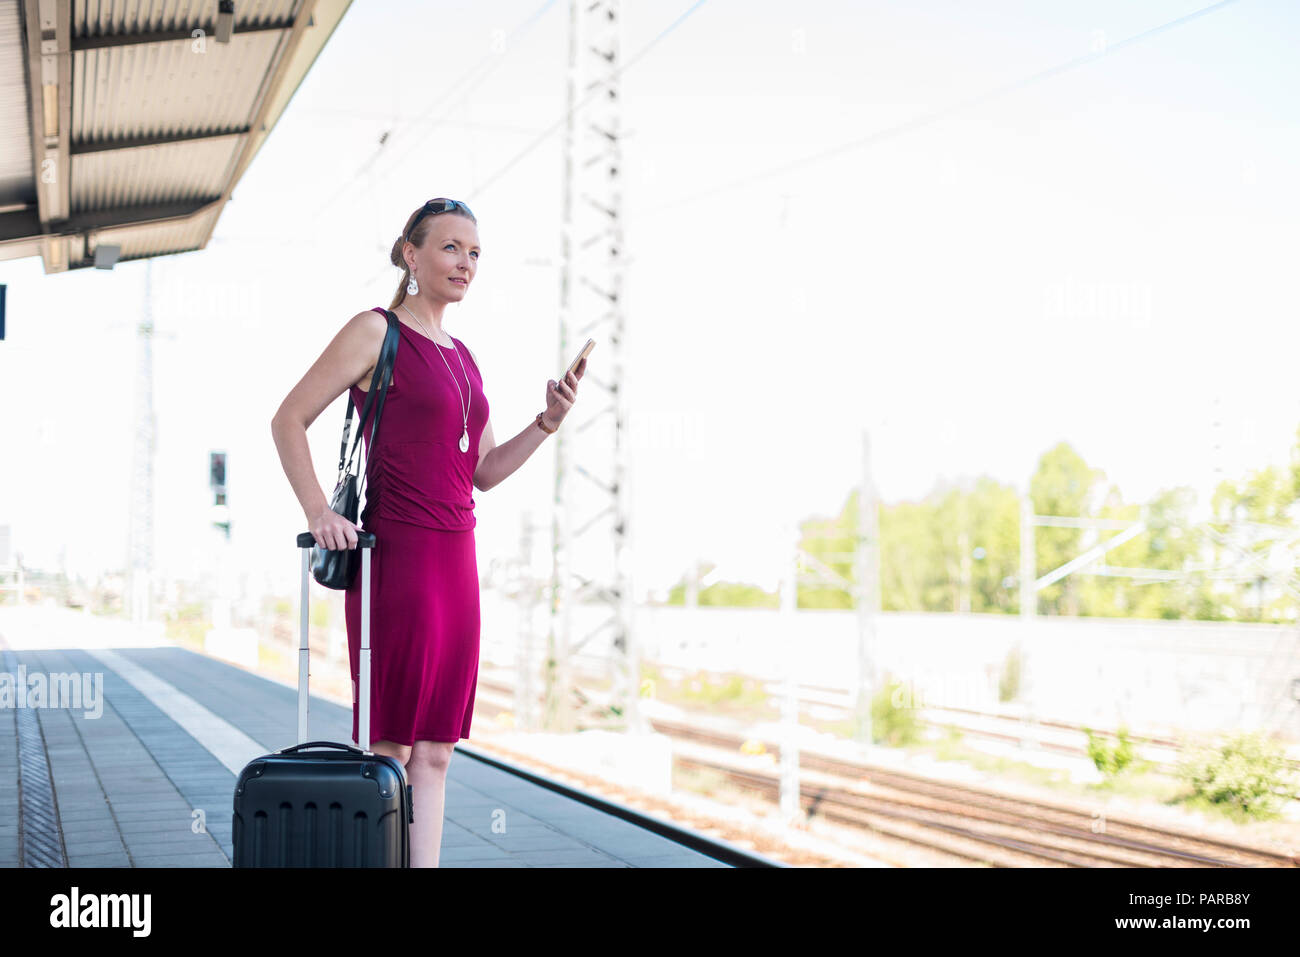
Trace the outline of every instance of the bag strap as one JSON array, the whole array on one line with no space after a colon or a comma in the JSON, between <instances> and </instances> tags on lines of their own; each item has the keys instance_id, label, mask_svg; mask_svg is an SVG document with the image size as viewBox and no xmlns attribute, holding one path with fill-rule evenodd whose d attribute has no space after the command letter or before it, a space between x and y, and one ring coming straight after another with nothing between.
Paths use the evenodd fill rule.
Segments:
<instances>
[{"instance_id":1,"label":"bag strap","mask_svg":"<svg viewBox=\"0 0 1300 957\"><path fill-rule=\"evenodd\" d=\"M389 326L381 351L375 375L380 377L379 393L373 421L366 460L366 467L362 470L358 490L359 499L365 484L369 461L374 457L377 431L393 370L400 336L399 331L399 322L395 314L385 308L385 312ZM360 421L364 427L365 415L364 409ZM368 393L367 407L371 397Z\"/></svg>"},{"instance_id":2,"label":"bag strap","mask_svg":"<svg viewBox=\"0 0 1300 957\"><path fill-rule=\"evenodd\" d=\"M372 382L361 411L360 420L363 426L378 393L378 403L370 435L370 455L373 456L376 433L395 361L397 348L400 338L397 318L391 311L384 309L388 323L388 328L372 378ZM358 433L349 452L348 441L351 431L354 403L349 400L345 412L345 422L340 453L339 473L341 479L347 464L352 460L362 440L362 429L358 429Z\"/></svg>"}]
</instances>

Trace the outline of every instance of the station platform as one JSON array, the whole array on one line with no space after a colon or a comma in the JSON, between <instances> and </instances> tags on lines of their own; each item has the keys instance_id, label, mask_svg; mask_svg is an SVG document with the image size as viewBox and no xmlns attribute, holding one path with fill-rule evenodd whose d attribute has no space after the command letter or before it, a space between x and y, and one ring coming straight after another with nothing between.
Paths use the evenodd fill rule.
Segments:
<instances>
[{"instance_id":1,"label":"station platform","mask_svg":"<svg viewBox=\"0 0 1300 957\"><path fill-rule=\"evenodd\" d=\"M0 672L18 675L102 675L102 691L79 702L82 707L0 706L0 867L231 867L232 858L232 810L234 783L239 772L253 758L296 743L297 689L176 645L118 640L125 632L62 609L36 614L33 609L0 608ZM461 741L448 769L440 867L683 867L780 866L759 856L709 839L693 844L665 834L663 825L622 813L627 810L489 756ZM310 704L310 740L351 741L351 709L313 695Z\"/></svg>"}]
</instances>

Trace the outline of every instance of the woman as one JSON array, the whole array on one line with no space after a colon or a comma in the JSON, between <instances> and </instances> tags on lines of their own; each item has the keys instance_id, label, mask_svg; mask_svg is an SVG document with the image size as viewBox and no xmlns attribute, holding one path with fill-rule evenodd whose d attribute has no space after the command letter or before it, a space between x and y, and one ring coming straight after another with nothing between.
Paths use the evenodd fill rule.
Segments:
<instances>
[{"instance_id":1,"label":"woman","mask_svg":"<svg viewBox=\"0 0 1300 957\"><path fill-rule=\"evenodd\" d=\"M472 488L486 493L516 471L571 410L586 359L562 382L546 381L546 409L502 446L495 442L477 359L463 342L442 330L445 307L463 300L476 274L480 250L475 217L462 202L435 198L412 213L390 256L404 273L390 307L399 319L401 340L378 431L373 465L367 453L365 506L357 526L332 510L315 476L305 430L344 389L361 410L387 330L383 309L364 310L350 319L283 402L272 421L272 433L287 476L303 508L316 544L327 549L356 548L359 526L376 534L371 571L371 750L403 761L414 798L410 865L437 867L441 841L446 774L455 741L469 735L478 671L480 618ZM361 578L358 573L345 599L353 698L353 741L357 738ZM370 430L360 423L368 451Z\"/></svg>"}]
</instances>

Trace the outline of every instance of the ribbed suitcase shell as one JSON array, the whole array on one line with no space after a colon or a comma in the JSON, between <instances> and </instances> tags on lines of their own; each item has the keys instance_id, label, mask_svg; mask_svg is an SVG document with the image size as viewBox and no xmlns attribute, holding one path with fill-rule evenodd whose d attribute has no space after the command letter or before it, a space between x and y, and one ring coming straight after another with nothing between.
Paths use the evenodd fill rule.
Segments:
<instances>
[{"instance_id":1,"label":"ribbed suitcase shell","mask_svg":"<svg viewBox=\"0 0 1300 957\"><path fill-rule=\"evenodd\" d=\"M234 867L410 867L409 825L413 820L412 792L401 761L347 744L315 741L282 749L249 762L237 778L233 806ZM375 540L373 533L359 532L359 547L367 549L362 556L363 628L359 743L369 746L369 551ZM306 738L308 723L308 556L314 541L308 532L297 537L302 553L301 629L299 699L299 740Z\"/></svg>"},{"instance_id":2,"label":"ribbed suitcase shell","mask_svg":"<svg viewBox=\"0 0 1300 957\"><path fill-rule=\"evenodd\" d=\"M234 796L233 841L236 867L409 867L410 795L403 766L396 758L373 754L363 755L354 750L278 752L251 762L239 775ZM315 742L311 746L339 747L328 742Z\"/></svg>"}]
</instances>

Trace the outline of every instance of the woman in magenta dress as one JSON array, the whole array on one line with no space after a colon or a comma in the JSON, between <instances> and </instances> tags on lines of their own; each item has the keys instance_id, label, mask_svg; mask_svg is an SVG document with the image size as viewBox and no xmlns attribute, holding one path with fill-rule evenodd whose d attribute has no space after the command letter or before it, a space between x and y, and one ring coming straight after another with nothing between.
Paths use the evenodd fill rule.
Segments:
<instances>
[{"instance_id":1,"label":"woman in magenta dress","mask_svg":"<svg viewBox=\"0 0 1300 957\"><path fill-rule=\"evenodd\" d=\"M321 548L355 548L358 526L377 535L371 570L371 750L399 758L406 766L416 808L411 828L412 866L437 866L442 832L446 772L455 742L470 733L479 661L480 615L473 490L485 492L512 474L561 423L574 402L586 360L564 382L546 381L546 408L502 446L495 445L478 360L462 341L442 329L445 306L462 300L475 277L480 251L476 220L465 204L438 198L412 212L390 255L404 273L391 307L400 322L400 342L371 460L368 423L360 423L367 450L364 504L357 527L332 510L314 475L305 430L345 388L359 411L363 407L388 324L380 306L353 316L287 398L273 420L273 434L285 469ZM344 600L353 684L353 741L357 738L361 579L358 573Z\"/></svg>"}]
</instances>

